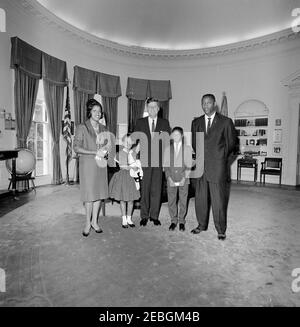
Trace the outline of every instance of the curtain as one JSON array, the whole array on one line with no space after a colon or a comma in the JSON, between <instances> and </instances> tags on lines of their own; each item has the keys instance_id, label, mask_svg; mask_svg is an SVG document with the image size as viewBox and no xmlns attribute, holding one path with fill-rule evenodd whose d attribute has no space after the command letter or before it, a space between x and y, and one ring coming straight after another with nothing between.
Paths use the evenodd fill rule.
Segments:
<instances>
[{"instance_id":1,"label":"curtain","mask_svg":"<svg viewBox=\"0 0 300 327\"><path fill-rule=\"evenodd\" d=\"M168 120L169 118L169 100L164 100L166 101L160 101L160 107L159 116L163 118Z\"/></svg>"},{"instance_id":2,"label":"curtain","mask_svg":"<svg viewBox=\"0 0 300 327\"><path fill-rule=\"evenodd\" d=\"M34 47L20 39L16 37L11 37L11 60L10 64L11 68L15 69L17 68L29 75L35 78L40 79L42 76L42 51Z\"/></svg>"},{"instance_id":3,"label":"curtain","mask_svg":"<svg viewBox=\"0 0 300 327\"><path fill-rule=\"evenodd\" d=\"M29 44L16 37L11 37L11 60L10 65L15 71L15 83L14 88L15 108L17 140L17 147L26 147L26 143L32 121L39 83L39 79L41 78L42 66L42 52Z\"/></svg>"},{"instance_id":4,"label":"curtain","mask_svg":"<svg viewBox=\"0 0 300 327\"><path fill-rule=\"evenodd\" d=\"M25 147L28 134L31 126L39 83L39 79L43 78L45 98L50 124L51 132L53 140L53 170L52 183L57 184L61 183L62 177L60 163L60 156L59 145L61 129L61 124L63 108L64 87L68 84L67 67L66 62L63 61L47 54L14 36L11 40L11 68L15 69L15 105L18 146Z\"/></svg>"},{"instance_id":5,"label":"curtain","mask_svg":"<svg viewBox=\"0 0 300 327\"><path fill-rule=\"evenodd\" d=\"M148 85L150 97L152 97L159 100L160 101L166 101L171 99L172 97L171 86L171 82L168 80L149 80L149 87Z\"/></svg>"},{"instance_id":6,"label":"curtain","mask_svg":"<svg viewBox=\"0 0 300 327\"><path fill-rule=\"evenodd\" d=\"M50 126L52 137L53 142L52 146L53 160L53 165L52 184L62 184L62 178L60 158L60 143L59 145L62 125L61 127L63 111L64 87L56 85L46 80L43 80L46 104L49 117Z\"/></svg>"},{"instance_id":7,"label":"curtain","mask_svg":"<svg viewBox=\"0 0 300 327\"><path fill-rule=\"evenodd\" d=\"M109 131L115 135L116 137L117 127L117 116L118 102L118 98L107 97L103 96L102 98L103 104L103 108L106 121L106 125Z\"/></svg>"},{"instance_id":8,"label":"curtain","mask_svg":"<svg viewBox=\"0 0 300 327\"><path fill-rule=\"evenodd\" d=\"M100 94L103 98L103 104L108 126L112 132L117 130L117 99L121 94L120 77L86 69L78 66L74 66L74 76L73 81L74 101L75 125L79 124L86 120L86 102L96 94Z\"/></svg>"},{"instance_id":9,"label":"curtain","mask_svg":"<svg viewBox=\"0 0 300 327\"><path fill-rule=\"evenodd\" d=\"M137 119L142 118L143 116L144 109L145 105L145 101L143 100L128 99L128 132L131 133L133 132L136 124Z\"/></svg>"},{"instance_id":10,"label":"curtain","mask_svg":"<svg viewBox=\"0 0 300 327\"><path fill-rule=\"evenodd\" d=\"M169 118L169 101L172 97L171 86L171 82L168 80L149 80L133 78L129 77L127 82L127 86L126 95L128 98L128 131L131 132L134 130L137 119L143 117L145 102L146 98L151 97L158 99L160 103L161 109L158 114L158 116L167 119Z\"/></svg>"},{"instance_id":11,"label":"curtain","mask_svg":"<svg viewBox=\"0 0 300 327\"><path fill-rule=\"evenodd\" d=\"M62 179L60 156L60 138L62 126L64 92L64 88L68 82L66 62L44 53L43 52L42 61L42 72L44 88L45 100L49 117L50 126L53 142L52 147L53 159L53 163L52 184L61 184L63 180Z\"/></svg>"},{"instance_id":12,"label":"curtain","mask_svg":"<svg viewBox=\"0 0 300 327\"><path fill-rule=\"evenodd\" d=\"M27 148L27 139L30 129L34 112L35 104L36 101L39 83L39 79L28 75L20 69L16 68L15 71L15 85L14 89L15 103L15 109L17 142L17 146L23 148Z\"/></svg>"},{"instance_id":13,"label":"curtain","mask_svg":"<svg viewBox=\"0 0 300 327\"><path fill-rule=\"evenodd\" d=\"M90 99L94 97L94 94L87 93L83 91L80 91L75 89L73 90L74 102L75 124L77 127L77 125L82 123L87 119L86 116L86 102Z\"/></svg>"}]
</instances>

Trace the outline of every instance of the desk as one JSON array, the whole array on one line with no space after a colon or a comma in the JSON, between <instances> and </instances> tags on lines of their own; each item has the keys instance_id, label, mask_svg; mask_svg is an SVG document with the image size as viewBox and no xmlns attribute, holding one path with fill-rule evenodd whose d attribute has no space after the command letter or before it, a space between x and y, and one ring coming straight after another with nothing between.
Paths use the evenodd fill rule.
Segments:
<instances>
[{"instance_id":1,"label":"desk","mask_svg":"<svg viewBox=\"0 0 300 327\"><path fill-rule=\"evenodd\" d=\"M16 191L16 159L18 156L18 154L19 150L0 150L0 158L1 162L3 160L12 159L12 175L11 173L12 179L12 192L15 199L16 199L15 195Z\"/></svg>"},{"instance_id":2,"label":"desk","mask_svg":"<svg viewBox=\"0 0 300 327\"><path fill-rule=\"evenodd\" d=\"M257 159L251 158L241 158L237 160L237 180L238 182L241 176L241 169L244 168L250 168L254 169L254 181L256 184L257 178L257 172L258 168Z\"/></svg>"}]
</instances>

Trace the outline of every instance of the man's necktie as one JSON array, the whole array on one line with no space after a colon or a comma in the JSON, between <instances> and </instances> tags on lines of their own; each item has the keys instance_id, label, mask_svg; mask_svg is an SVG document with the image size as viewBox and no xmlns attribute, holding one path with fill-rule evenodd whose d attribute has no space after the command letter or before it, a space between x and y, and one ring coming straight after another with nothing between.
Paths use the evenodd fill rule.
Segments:
<instances>
[{"instance_id":1,"label":"man's necktie","mask_svg":"<svg viewBox=\"0 0 300 327\"><path fill-rule=\"evenodd\" d=\"M155 129L155 127L154 118L152 121L151 133L152 137L153 137Z\"/></svg>"},{"instance_id":2,"label":"man's necktie","mask_svg":"<svg viewBox=\"0 0 300 327\"><path fill-rule=\"evenodd\" d=\"M207 130L207 134L208 133L211 126L211 118L208 118Z\"/></svg>"}]
</instances>

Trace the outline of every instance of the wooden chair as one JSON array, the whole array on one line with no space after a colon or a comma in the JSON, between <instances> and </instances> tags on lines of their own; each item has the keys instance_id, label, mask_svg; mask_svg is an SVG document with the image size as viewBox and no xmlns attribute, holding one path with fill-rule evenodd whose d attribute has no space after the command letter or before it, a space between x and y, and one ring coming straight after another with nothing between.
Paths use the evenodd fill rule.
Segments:
<instances>
[{"instance_id":1,"label":"wooden chair","mask_svg":"<svg viewBox=\"0 0 300 327\"><path fill-rule=\"evenodd\" d=\"M265 184L265 175L272 175L279 176L279 183L281 186L282 172L282 158L276 158L266 157L264 162L261 163L260 178L260 183L262 183L262 174L263 176L263 184Z\"/></svg>"}]
</instances>

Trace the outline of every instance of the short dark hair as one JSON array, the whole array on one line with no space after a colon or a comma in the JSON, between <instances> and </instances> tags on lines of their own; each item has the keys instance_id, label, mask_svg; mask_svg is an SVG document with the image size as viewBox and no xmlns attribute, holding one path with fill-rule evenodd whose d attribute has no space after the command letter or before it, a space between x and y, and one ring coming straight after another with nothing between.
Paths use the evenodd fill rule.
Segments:
<instances>
[{"instance_id":1,"label":"short dark hair","mask_svg":"<svg viewBox=\"0 0 300 327\"><path fill-rule=\"evenodd\" d=\"M177 126L173 128L171 132L172 133L176 131L178 131L183 137L184 133L183 128L179 126Z\"/></svg>"},{"instance_id":2,"label":"short dark hair","mask_svg":"<svg viewBox=\"0 0 300 327\"><path fill-rule=\"evenodd\" d=\"M212 94L206 94L204 95L203 96L201 102L202 103L205 97L206 99L206 97L211 98L215 103L216 101L216 99L214 95Z\"/></svg>"},{"instance_id":3,"label":"short dark hair","mask_svg":"<svg viewBox=\"0 0 300 327\"><path fill-rule=\"evenodd\" d=\"M146 99L146 103L147 105L152 102L156 102L158 105L159 107L159 100L152 97Z\"/></svg>"},{"instance_id":4,"label":"short dark hair","mask_svg":"<svg viewBox=\"0 0 300 327\"><path fill-rule=\"evenodd\" d=\"M89 99L86 103L86 115L88 119L91 117L91 110L92 110L94 106L99 106L101 110L101 117L103 114L103 110L102 106L97 100L93 99Z\"/></svg>"}]
</instances>

